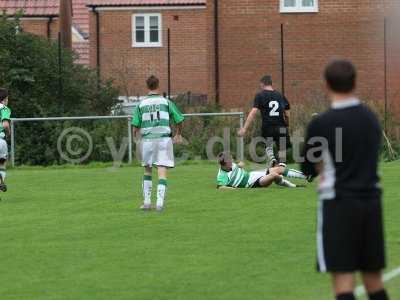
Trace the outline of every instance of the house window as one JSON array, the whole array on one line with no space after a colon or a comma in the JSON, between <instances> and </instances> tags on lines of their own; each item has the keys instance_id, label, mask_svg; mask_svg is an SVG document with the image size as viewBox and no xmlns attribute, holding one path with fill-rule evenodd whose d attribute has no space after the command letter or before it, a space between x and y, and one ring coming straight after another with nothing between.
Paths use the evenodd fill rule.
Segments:
<instances>
[{"instance_id":1,"label":"house window","mask_svg":"<svg viewBox=\"0 0 400 300\"><path fill-rule=\"evenodd\" d=\"M280 12L283 13L293 13L312 12L318 12L318 0L280 0Z\"/></svg>"},{"instance_id":2,"label":"house window","mask_svg":"<svg viewBox=\"0 0 400 300\"><path fill-rule=\"evenodd\" d=\"M161 14L135 14L132 19L133 43L133 47L162 47L162 35Z\"/></svg>"}]
</instances>

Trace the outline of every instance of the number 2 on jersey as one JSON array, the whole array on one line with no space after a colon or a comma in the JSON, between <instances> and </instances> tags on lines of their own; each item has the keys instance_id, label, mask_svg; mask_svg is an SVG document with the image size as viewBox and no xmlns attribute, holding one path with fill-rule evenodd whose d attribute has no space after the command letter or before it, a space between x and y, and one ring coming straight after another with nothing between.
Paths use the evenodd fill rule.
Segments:
<instances>
[{"instance_id":1,"label":"number 2 on jersey","mask_svg":"<svg viewBox=\"0 0 400 300\"><path fill-rule=\"evenodd\" d=\"M279 106L279 102L277 101L270 101L269 104L269 108L271 109L269 115L272 117L279 117L279 110L278 112Z\"/></svg>"}]
</instances>

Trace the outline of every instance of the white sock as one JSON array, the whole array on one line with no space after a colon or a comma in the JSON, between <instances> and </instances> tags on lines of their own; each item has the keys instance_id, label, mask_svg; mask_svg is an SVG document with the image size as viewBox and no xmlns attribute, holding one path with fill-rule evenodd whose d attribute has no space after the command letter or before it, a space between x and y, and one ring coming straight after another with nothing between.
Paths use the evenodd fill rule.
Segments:
<instances>
[{"instance_id":1,"label":"white sock","mask_svg":"<svg viewBox=\"0 0 400 300\"><path fill-rule=\"evenodd\" d=\"M5 170L1 170L0 173L1 176L3 180L4 182L6 178L6 171Z\"/></svg>"},{"instance_id":2,"label":"white sock","mask_svg":"<svg viewBox=\"0 0 400 300\"><path fill-rule=\"evenodd\" d=\"M143 184L142 186L143 190L144 204L147 205L151 205L152 184L152 180L151 176L147 175L145 175L143 179Z\"/></svg>"},{"instance_id":3,"label":"white sock","mask_svg":"<svg viewBox=\"0 0 400 300\"><path fill-rule=\"evenodd\" d=\"M286 180L282 178L283 179L279 182L276 182L277 185L290 188L295 188L296 186L296 185L287 180Z\"/></svg>"},{"instance_id":4,"label":"white sock","mask_svg":"<svg viewBox=\"0 0 400 300\"><path fill-rule=\"evenodd\" d=\"M160 179L159 182L157 189L157 207L162 207L164 206L164 202L167 188L167 181L164 179Z\"/></svg>"},{"instance_id":5,"label":"white sock","mask_svg":"<svg viewBox=\"0 0 400 300\"><path fill-rule=\"evenodd\" d=\"M274 159L276 159L275 156L273 148L274 147L271 145L266 146L266 154L269 160L270 161Z\"/></svg>"},{"instance_id":6,"label":"white sock","mask_svg":"<svg viewBox=\"0 0 400 300\"><path fill-rule=\"evenodd\" d=\"M302 172L292 169L286 168L284 172L284 176L290 178L306 179L307 178Z\"/></svg>"}]
</instances>

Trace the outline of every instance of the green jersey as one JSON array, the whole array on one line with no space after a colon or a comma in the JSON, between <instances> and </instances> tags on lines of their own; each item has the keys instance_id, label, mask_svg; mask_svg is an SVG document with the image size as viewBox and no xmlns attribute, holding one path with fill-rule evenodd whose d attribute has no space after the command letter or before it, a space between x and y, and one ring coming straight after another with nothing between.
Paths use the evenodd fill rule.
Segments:
<instances>
[{"instance_id":1,"label":"green jersey","mask_svg":"<svg viewBox=\"0 0 400 300\"><path fill-rule=\"evenodd\" d=\"M217 185L220 186L226 186L230 187L241 188L248 187L249 180L250 176L249 172L246 171L238 166L237 164L233 163L232 166L232 170L229 172L225 171L220 168L217 177Z\"/></svg>"},{"instance_id":2,"label":"green jersey","mask_svg":"<svg viewBox=\"0 0 400 300\"><path fill-rule=\"evenodd\" d=\"M6 135L5 136L5 131L3 125L3 121L10 121L11 117L11 111L7 106L3 105L1 105L0 108L0 119L1 117L0 126L0 138L2 138L4 139Z\"/></svg>"},{"instance_id":3,"label":"green jersey","mask_svg":"<svg viewBox=\"0 0 400 300\"><path fill-rule=\"evenodd\" d=\"M146 98L141 101L134 111L132 121L132 125L135 127L140 128L142 138L146 139L150 139L166 137L171 137L171 124L178 124L184 121L184 118L182 114L173 102L157 94L149 94Z\"/></svg>"}]
</instances>

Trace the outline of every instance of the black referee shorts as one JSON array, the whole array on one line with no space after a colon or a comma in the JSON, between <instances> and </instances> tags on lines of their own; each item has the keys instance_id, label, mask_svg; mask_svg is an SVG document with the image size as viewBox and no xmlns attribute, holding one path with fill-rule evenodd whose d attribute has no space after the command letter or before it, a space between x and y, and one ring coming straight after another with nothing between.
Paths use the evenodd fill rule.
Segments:
<instances>
[{"instance_id":1,"label":"black referee shorts","mask_svg":"<svg viewBox=\"0 0 400 300\"><path fill-rule=\"evenodd\" d=\"M287 128L288 127L281 126L268 126L270 127L263 128L262 132L263 138L264 138L269 142L273 142L276 146L278 150L286 150L292 147L291 146L289 132ZM284 146L286 148L281 148Z\"/></svg>"},{"instance_id":2,"label":"black referee shorts","mask_svg":"<svg viewBox=\"0 0 400 300\"><path fill-rule=\"evenodd\" d=\"M385 254L382 206L380 197L365 199L345 198L337 197L333 200L325 200L320 202L318 218L318 231L317 236L318 258L318 270L321 272L353 272L357 271L368 272L374 272L379 271L385 268Z\"/></svg>"}]
</instances>

